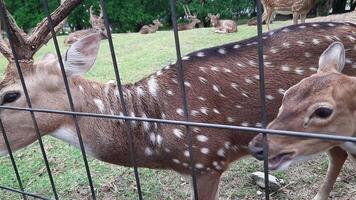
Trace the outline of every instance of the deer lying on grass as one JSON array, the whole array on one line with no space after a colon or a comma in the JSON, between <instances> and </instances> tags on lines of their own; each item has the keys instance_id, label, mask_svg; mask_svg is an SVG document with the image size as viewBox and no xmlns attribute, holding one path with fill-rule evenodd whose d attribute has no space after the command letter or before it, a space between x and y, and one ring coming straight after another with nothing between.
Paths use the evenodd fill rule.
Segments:
<instances>
[{"instance_id":1,"label":"deer lying on grass","mask_svg":"<svg viewBox=\"0 0 356 200\"><path fill-rule=\"evenodd\" d=\"M155 32L160 28L158 27L162 27L164 25L158 20L160 19L157 19L153 21L153 24L148 25L144 25L140 30L139 32L142 34L156 33Z\"/></svg>"},{"instance_id":2,"label":"deer lying on grass","mask_svg":"<svg viewBox=\"0 0 356 200\"><path fill-rule=\"evenodd\" d=\"M103 12L101 6L100 7L100 15L98 16L94 14L92 6L90 6L90 21L89 21L92 27L93 28L81 30L70 33L65 39L64 42L65 45L69 46L80 39L81 38L85 37L91 34L99 32L101 34L102 38L103 39L107 39L107 34L105 28L103 16Z\"/></svg>"},{"instance_id":3,"label":"deer lying on grass","mask_svg":"<svg viewBox=\"0 0 356 200\"><path fill-rule=\"evenodd\" d=\"M320 132L328 134L333 134L337 133L344 136L356 136L355 123L355 115L356 111L355 98L356 81L355 77L347 76L341 73L345 65L345 61L350 64L352 61L348 58L345 59L345 49L341 42L334 42L321 56L319 62L319 67L317 73L303 80L286 91L278 116L269 124L268 128L273 129L312 132ZM290 164L299 160L304 160L324 151L328 151L330 159L329 166L326 179L313 200L327 200L335 182L348 155L356 161L356 143L324 140L311 138L297 138L284 136L268 135L269 153L269 168L272 170L283 168L287 168ZM262 136L258 135L250 144L250 149L257 158L263 159ZM352 32L354 34L349 36L351 40L356 40L356 32ZM348 51L356 51L356 44L352 47L348 47ZM356 63L352 63L352 68L356 68Z\"/></svg>"},{"instance_id":4,"label":"deer lying on grass","mask_svg":"<svg viewBox=\"0 0 356 200\"><path fill-rule=\"evenodd\" d=\"M262 0L261 2L263 6L264 9L263 18L264 21L265 19L268 30L270 30L269 23L270 25L270 20L272 19L274 12L276 12L280 14L284 14L286 15L293 14L293 23L298 25L298 21L299 17L301 18L301 22L304 23L307 15L310 10L315 6L318 1L319 0Z\"/></svg>"},{"instance_id":5,"label":"deer lying on grass","mask_svg":"<svg viewBox=\"0 0 356 200\"><path fill-rule=\"evenodd\" d=\"M257 37L194 52L183 57L183 61L190 119L194 121L261 127L258 85ZM348 49L352 49L356 43L351 37L355 36L356 26L352 24L338 23L317 23L300 26L289 26L263 35L265 53L267 105L270 119L275 116L285 89L316 71L317 58L328 45L337 40L343 41ZM248 144L255 134L245 134L229 130L192 127L194 166L197 171L197 181L199 200L212 200L216 199L220 177L228 168L231 163L249 154ZM113 83L104 84L81 77L91 68L96 58L100 43L101 36L97 33L78 40L69 48L64 59L65 67L76 110L82 112L122 115L122 108L117 94L118 87ZM189 154L184 126L132 121L130 125L133 131L133 140L138 167L169 169L185 175L190 175ZM177 76L178 68L176 64L172 63L161 70L133 84L126 84L123 88L130 116L168 119L183 120L183 109ZM70 110L66 95L63 81L56 56L49 55L34 64L32 57L38 49L33 49L31 43L20 43L25 39L20 36L16 24L8 20L10 30L14 36L14 45L18 51L21 66L33 107L66 111ZM127 134L122 120L80 117L79 124L86 152L96 158L109 163L126 166L132 166L128 153ZM11 147L15 151L36 141L36 135L29 112L2 109L0 113ZM26 102L16 69L13 56L5 44L0 43L0 51L9 59L4 78L0 84L0 105L26 107ZM78 147L78 139L71 116L46 113L36 113L39 129L42 135L50 135ZM44 36L37 35L42 43L49 32L47 26L40 26ZM0 138L0 154L4 156L7 152L4 140ZM55 24L69 14L70 10L61 9L63 18L53 17ZM356 51L347 51L347 57L356 63ZM349 67L348 74L356 74L356 69ZM73 1L68 1L64 3L73 5ZM302 40L299 35L304 35ZM0 0L1 6L4 0ZM6 13L8 19L10 14Z\"/></svg>"},{"instance_id":6,"label":"deer lying on grass","mask_svg":"<svg viewBox=\"0 0 356 200\"><path fill-rule=\"evenodd\" d=\"M178 30L181 31L194 29L196 25L200 23L201 21L194 15L190 16L189 15L189 19L191 20L191 23L187 24L182 24L178 25Z\"/></svg>"},{"instance_id":7,"label":"deer lying on grass","mask_svg":"<svg viewBox=\"0 0 356 200\"><path fill-rule=\"evenodd\" d=\"M231 20L220 20L220 14L214 15L213 15L209 13L208 16L210 18L210 22L213 27L215 27L215 32L218 33L230 33L237 32L237 24L235 21Z\"/></svg>"}]
</instances>

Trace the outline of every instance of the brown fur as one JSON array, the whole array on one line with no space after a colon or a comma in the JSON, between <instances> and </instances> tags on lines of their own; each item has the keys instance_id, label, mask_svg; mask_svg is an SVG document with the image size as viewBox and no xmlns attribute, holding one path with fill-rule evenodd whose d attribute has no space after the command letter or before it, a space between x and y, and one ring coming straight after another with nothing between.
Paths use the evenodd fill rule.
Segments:
<instances>
[{"instance_id":1,"label":"brown fur","mask_svg":"<svg viewBox=\"0 0 356 200\"><path fill-rule=\"evenodd\" d=\"M140 30L139 32L142 34L156 33L155 32L160 28L158 27L162 27L164 25L157 19L153 21L153 24L148 25L144 25Z\"/></svg>"},{"instance_id":2,"label":"brown fur","mask_svg":"<svg viewBox=\"0 0 356 200\"><path fill-rule=\"evenodd\" d=\"M304 79L300 82L289 89L285 95L278 116L268 126L269 129L289 130L293 131L318 132L329 134L339 134L345 136L356 136L355 124L356 103L355 105L356 82L356 78L347 76L340 73L345 63L345 51L336 51L343 48L341 43L333 43L320 58L318 73ZM275 169L282 165L288 161L292 162L301 158L307 158L324 151L328 151L330 159L328 172L325 180L314 200L327 200L338 175L347 157L348 152L354 159L356 156L356 144L354 150L341 141L324 140L313 138L304 138L273 135L268 137L270 168ZM262 134L251 141L250 146L251 150L255 153L262 148ZM322 107L331 109L332 113L329 117L321 118L316 115L314 111ZM348 51L356 51L356 46Z\"/></svg>"},{"instance_id":3,"label":"brown fur","mask_svg":"<svg viewBox=\"0 0 356 200\"><path fill-rule=\"evenodd\" d=\"M262 0L261 2L263 6L264 9L263 18L266 22L268 30L270 30L269 24L272 16L274 12L279 12L277 13L283 14L287 13L289 14L293 14L293 23L297 25L299 17L301 18L301 23L305 23L306 16L309 11L314 7L317 2L317 0Z\"/></svg>"},{"instance_id":4,"label":"brown fur","mask_svg":"<svg viewBox=\"0 0 356 200\"><path fill-rule=\"evenodd\" d=\"M216 15L208 14L208 16L210 19L211 24L214 28L215 26L215 32L220 33L230 33L237 32L237 25L235 21L231 20L220 20L220 15L218 14Z\"/></svg>"},{"instance_id":5,"label":"brown fur","mask_svg":"<svg viewBox=\"0 0 356 200\"><path fill-rule=\"evenodd\" d=\"M201 21L195 16L190 16L189 18L191 19L191 23L187 24L184 24L178 25L178 31L190 30L195 28L196 24L199 24Z\"/></svg>"},{"instance_id":6,"label":"brown fur","mask_svg":"<svg viewBox=\"0 0 356 200\"><path fill-rule=\"evenodd\" d=\"M260 105L258 80L257 37L199 51L188 54L183 60L190 120L198 122L221 123L221 124L259 126L260 118ZM319 23L315 24L307 24L303 30L297 26L289 26L263 35L266 70L266 87L268 119L272 119L276 116L282 96L279 91L287 88L313 73L323 49L338 38L346 44L348 58L355 64L356 53L353 49L356 41L350 41L348 36L356 34L356 26L351 24L335 24ZM247 145L254 135L230 130L192 127L193 145L193 156L197 167L199 195L200 199L211 200L215 198L220 175L228 168L230 163L248 155ZM137 122L132 124L135 153L139 167L157 168L174 170L182 174L189 174L187 151L188 150L187 137L184 126ZM129 113L135 116L144 117L183 120L180 108L183 108L180 89L177 83L178 67L174 63L157 72L133 84L124 85L125 101L128 105ZM118 165L131 166L129 157L127 137L124 124L121 120L80 117L79 124L87 151L100 160ZM56 60L49 58L36 64L25 74L32 103L35 108L44 108L62 110L69 110L68 102ZM77 75L71 75L69 82L77 111L120 115L122 111L119 100L116 95L117 86L111 83L103 84L89 80ZM21 111L2 110L1 116L14 151L35 141L35 134L30 117ZM41 133L50 133L65 125L73 130L73 122L69 116L40 113L37 116ZM22 91L17 78L11 77L13 73L7 73L1 85L0 95L11 89ZM20 99L8 105L15 106L27 106L23 94ZM78 48L78 50L87 51L93 48L93 41L84 41L88 48ZM346 67L346 74L356 74L356 70L349 63ZM93 99L100 99L105 109L100 111ZM74 44L71 48L81 47L83 39ZM320 39L319 45L312 44L313 39ZM0 139L0 151L6 148ZM177 133L174 129L180 129L181 134ZM284 65L288 65L289 70L285 70ZM306 51L311 55L305 57ZM85 55L92 55L86 51ZM304 44L298 43L300 39ZM13 79L11 83L5 82ZM153 90L153 84L157 90ZM65 57L71 58L70 54Z\"/></svg>"}]
</instances>

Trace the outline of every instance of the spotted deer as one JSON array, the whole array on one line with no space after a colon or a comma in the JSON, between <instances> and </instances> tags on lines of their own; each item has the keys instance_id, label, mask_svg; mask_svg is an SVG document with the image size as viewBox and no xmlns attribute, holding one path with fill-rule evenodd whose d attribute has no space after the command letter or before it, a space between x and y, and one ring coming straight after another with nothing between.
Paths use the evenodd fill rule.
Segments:
<instances>
[{"instance_id":1,"label":"spotted deer","mask_svg":"<svg viewBox=\"0 0 356 200\"><path fill-rule=\"evenodd\" d=\"M181 31L194 29L196 25L200 23L201 21L194 15L190 16L189 15L189 19L192 21L188 24L182 24L178 25L178 30Z\"/></svg>"},{"instance_id":2,"label":"spotted deer","mask_svg":"<svg viewBox=\"0 0 356 200\"><path fill-rule=\"evenodd\" d=\"M163 24L158 20L160 19L155 19L157 20L153 20L153 24L148 25L144 25L140 30L139 32L142 34L156 33L155 32L160 28L158 27L163 27Z\"/></svg>"},{"instance_id":3,"label":"spotted deer","mask_svg":"<svg viewBox=\"0 0 356 200\"><path fill-rule=\"evenodd\" d=\"M215 27L215 32L218 33L230 33L237 32L237 24L235 21L231 20L220 20L220 14L214 15L209 13L208 16L210 18L210 22L213 27Z\"/></svg>"},{"instance_id":4,"label":"spotted deer","mask_svg":"<svg viewBox=\"0 0 356 200\"><path fill-rule=\"evenodd\" d=\"M259 84L257 50L257 37L197 51L182 57L190 120L197 122L206 122L232 125L260 127ZM328 45L335 41L343 41L348 49L347 56L352 62L356 62L356 53L353 49L356 41L352 40L355 36L356 26L349 23L317 23L300 26L289 26L263 35L265 64L266 68L266 94L269 116L271 120L276 114L285 89L316 71L317 58ZM249 155L248 144L254 135L225 129L213 129L202 127L192 127L192 154L197 174L197 185L199 200L216 200L220 177L232 162ZM100 43L100 34L96 33L79 40L70 47L63 57L76 110L82 112L117 115L122 117L123 113L118 93L118 86L110 82L105 84L86 79L82 75L91 69L96 58ZM185 126L133 121L129 125L133 131L134 154L139 167L173 170L184 175L190 175L189 153ZM178 82L178 67L176 63L171 63L160 70L132 84L123 85L124 98L129 115L134 117L180 120L184 119L182 100ZM33 107L41 109L70 110L57 57L51 53L34 63L32 57L36 50L28 43L19 44L23 39L17 32L16 24L11 24L10 28L14 36L14 43L19 54L20 63ZM122 120L83 117L79 117L79 124L86 152L101 161L124 166L132 166L129 156L126 128ZM7 109L3 109L0 113L12 150L18 150L36 141L36 135L29 113ZM4 77L0 84L1 105L27 107L26 102L12 54L4 44L0 42L0 50L9 60ZM78 139L71 116L46 113L36 113L40 134L52 136L78 147ZM8 154L2 137L0 143L1 155ZM348 74L356 74L350 63L348 69ZM65 1L74 7L74 1ZM49 31L46 26L40 26L45 29L48 36ZM54 17L56 23L62 18Z\"/></svg>"},{"instance_id":5,"label":"spotted deer","mask_svg":"<svg viewBox=\"0 0 356 200\"><path fill-rule=\"evenodd\" d=\"M90 23L92 28L81 30L76 31L71 33L65 38L64 43L65 45L69 46L80 39L94 33L100 33L102 37L102 39L107 39L107 33L105 27L103 16L103 12L101 6L100 7L100 15L98 16L94 14L93 8L91 5L89 11L90 15L90 19L89 21Z\"/></svg>"},{"instance_id":6,"label":"spotted deer","mask_svg":"<svg viewBox=\"0 0 356 200\"><path fill-rule=\"evenodd\" d=\"M264 9L263 18L264 21L265 19L268 30L270 30L270 26L269 25L274 13L277 12L277 13L286 15L293 14L293 24L298 24L298 20L300 16L300 18L302 23L305 23L305 20L308 13L316 4L319 0L262 0L261 2L263 6Z\"/></svg>"},{"instance_id":7,"label":"spotted deer","mask_svg":"<svg viewBox=\"0 0 356 200\"><path fill-rule=\"evenodd\" d=\"M349 64L353 62L348 58L345 58L345 49L342 43L336 42L326 49L319 59L319 67L316 73L304 79L286 91L277 117L269 124L268 128L273 129L312 132L321 132L327 134L337 134L345 136L356 137L355 122L355 91L356 81L355 77L345 75L341 73L345 66L345 61ZM335 182L348 155L356 161L356 143L324 140L312 138L297 138L284 136L268 135L269 153L269 169L274 170L287 167L294 162L310 158L314 155L324 151L329 153L330 160L327 175L314 200L327 200ZM263 158L262 136L260 135L250 142L250 148L253 154L259 159ZM346 49L349 51L356 51L356 45ZM355 34L347 36L352 40L356 40ZM356 69L356 63L353 63L351 67Z\"/></svg>"}]
</instances>

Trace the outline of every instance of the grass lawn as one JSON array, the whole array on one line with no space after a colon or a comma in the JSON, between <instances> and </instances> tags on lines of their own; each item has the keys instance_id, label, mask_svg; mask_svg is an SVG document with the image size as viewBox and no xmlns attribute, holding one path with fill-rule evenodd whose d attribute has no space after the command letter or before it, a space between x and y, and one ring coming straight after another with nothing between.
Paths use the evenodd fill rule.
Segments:
<instances>
[{"instance_id":1,"label":"grass lawn","mask_svg":"<svg viewBox=\"0 0 356 200\"><path fill-rule=\"evenodd\" d=\"M175 60L175 48L173 35L171 31L160 31L155 34L145 35L134 33L113 35L114 43L122 77L124 83L134 82L161 68L168 63ZM80 151L62 142L45 136L45 146L60 199L88 199L90 193ZM319 157L315 160L307 162L301 165L296 166L288 171L273 174L285 181L285 187L272 195L273 199L309 199L317 191L327 167L327 160L323 157ZM89 163L96 189L98 199L137 199L134 176L131 169L108 164L89 158ZM139 169L144 199L189 199L190 186L187 181L171 171ZM253 185L247 175L251 172L262 170L262 165L254 159L248 158L235 163L231 167L224 175L220 187L220 199L260 199L264 197L256 193L263 190ZM40 151L37 142L29 147L14 153L23 183L27 191L53 198L53 196ZM210 28L197 29L180 33L181 46L183 55L193 51L251 37L256 34L256 27L241 25L238 33L225 35L217 34ZM94 68L85 76L89 78L104 82L115 78L109 49L107 41L103 41L99 55ZM349 162L337 184L333 194L333 199L352 199L356 194L356 177ZM9 158L5 157L0 159L0 185L17 188L17 184ZM19 195L0 190L0 200L22 199ZM54 52L53 44L49 43L36 54L36 58L40 58L47 52ZM0 72L2 73L6 65L6 60L0 56ZM291 22L279 22L272 25L275 29ZM64 37L59 37L62 46ZM66 47L60 46L63 53Z\"/></svg>"}]
</instances>

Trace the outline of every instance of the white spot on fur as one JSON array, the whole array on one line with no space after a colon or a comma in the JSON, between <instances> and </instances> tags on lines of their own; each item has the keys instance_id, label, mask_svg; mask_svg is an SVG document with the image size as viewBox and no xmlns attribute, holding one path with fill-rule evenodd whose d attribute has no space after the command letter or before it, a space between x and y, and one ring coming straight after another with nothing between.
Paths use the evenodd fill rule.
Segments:
<instances>
[{"instance_id":1,"label":"white spot on fur","mask_svg":"<svg viewBox=\"0 0 356 200\"><path fill-rule=\"evenodd\" d=\"M327 25L331 27L334 27L336 25L332 23L328 23Z\"/></svg>"},{"instance_id":2,"label":"white spot on fur","mask_svg":"<svg viewBox=\"0 0 356 200\"><path fill-rule=\"evenodd\" d=\"M192 110L191 113L192 116L198 116L200 112L196 110Z\"/></svg>"},{"instance_id":3,"label":"white spot on fur","mask_svg":"<svg viewBox=\"0 0 356 200\"><path fill-rule=\"evenodd\" d=\"M248 122L242 122L241 125L242 126L246 127L250 125L249 124Z\"/></svg>"},{"instance_id":4,"label":"white spot on fur","mask_svg":"<svg viewBox=\"0 0 356 200\"><path fill-rule=\"evenodd\" d=\"M220 93L220 90L218 86L214 84L213 85L213 90L219 93Z\"/></svg>"},{"instance_id":5,"label":"white spot on fur","mask_svg":"<svg viewBox=\"0 0 356 200\"><path fill-rule=\"evenodd\" d=\"M170 149L166 148L164 148L164 150L165 152L170 153L172 151Z\"/></svg>"},{"instance_id":6,"label":"white spot on fur","mask_svg":"<svg viewBox=\"0 0 356 200\"><path fill-rule=\"evenodd\" d=\"M143 96L144 95L144 91L141 86L139 86L136 88L136 92L138 96Z\"/></svg>"},{"instance_id":7,"label":"white spot on fur","mask_svg":"<svg viewBox=\"0 0 356 200\"><path fill-rule=\"evenodd\" d=\"M254 77L256 80L260 80L260 76L258 75L254 75Z\"/></svg>"},{"instance_id":8,"label":"white spot on fur","mask_svg":"<svg viewBox=\"0 0 356 200\"><path fill-rule=\"evenodd\" d=\"M208 108L204 107L201 107L200 110L203 114L208 115Z\"/></svg>"},{"instance_id":9,"label":"white spot on fur","mask_svg":"<svg viewBox=\"0 0 356 200\"><path fill-rule=\"evenodd\" d=\"M231 87L235 89L236 90L238 90L238 85L235 83L231 83L231 85L230 83Z\"/></svg>"},{"instance_id":10,"label":"white spot on fur","mask_svg":"<svg viewBox=\"0 0 356 200\"><path fill-rule=\"evenodd\" d=\"M282 44L284 48L289 48L290 47L290 43L289 42L285 42Z\"/></svg>"},{"instance_id":11,"label":"white spot on fur","mask_svg":"<svg viewBox=\"0 0 356 200\"><path fill-rule=\"evenodd\" d=\"M153 77L151 77L148 81L148 87L149 91L152 95L156 97L157 95L158 87L157 80Z\"/></svg>"},{"instance_id":12,"label":"white spot on fur","mask_svg":"<svg viewBox=\"0 0 356 200\"><path fill-rule=\"evenodd\" d=\"M84 90L82 86L80 85L78 86L80 91L83 93L84 93Z\"/></svg>"},{"instance_id":13,"label":"white spot on fur","mask_svg":"<svg viewBox=\"0 0 356 200\"><path fill-rule=\"evenodd\" d=\"M103 101L97 98L94 98L93 100L95 104L101 113L104 113L105 111L105 107Z\"/></svg>"},{"instance_id":14,"label":"white spot on fur","mask_svg":"<svg viewBox=\"0 0 356 200\"><path fill-rule=\"evenodd\" d=\"M195 168L200 169L204 168L204 165L200 163L197 163L195 166Z\"/></svg>"},{"instance_id":15,"label":"white spot on fur","mask_svg":"<svg viewBox=\"0 0 356 200\"><path fill-rule=\"evenodd\" d=\"M279 87L278 92L279 94L284 95L285 91L284 89L280 88Z\"/></svg>"},{"instance_id":16,"label":"white spot on fur","mask_svg":"<svg viewBox=\"0 0 356 200\"><path fill-rule=\"evenodd\" d=\"M232 117L228 117L226 118L228 122L233 123L231 122L235 122L235 119Z\"/></svg>"},{"instance_id":17,"label":"white spot on fur","mask_svg":"<svg viewBox=\"0 0 356 200\"><path fill-rule=\"evenodd\" d=\"M201 77L199 77L200 82L204 83L204 85L207 81L205 78Z\"/></svg>"},{"instance_id":18,"label":"white spot on fur","mask_svg":"<svg viewBox=\"0 0 356 200\"><path fill-rule=\"evenodd\" d=\"M191 84L187 81L185 81L184 84L185 86L190 87L191 87Z\"/></svg>"},{"instance_id":19,"label":"white spot on fur","mask_svg":"<svg viewBox=\"0 0 356 200\"><path fill-rule=\"evenodd\" d=\"M201 148L200 151L201 149L201 153L206 154L210 153L209 152L209 149L207 148Z\"/></svg>"},{"instance_id":20,"label":"white spot on fur","mask_svg":"<svg viewBox=\"0 0 356 200\"><path fill-rule=\"evenodd\" d=\"M168 90L166 91L168 95L173 96L175 94L170 90Z\"/></svg>"},{"instance_id":21,"label":"white spot on fur","mask_svg":"<svg viewBox=\"0 0 356 200\"><path fill-rule=\"evenodd\" d=\"M318 27L320 25L318 24L312 24L313 27Z\"/></svg>"},{"instance_id":22,"label":"white spot on fur","mask_svg":"<svg viewBox=\"0 0 356 200\"><path fill-rule=\"evenodd\" d=\"M347 64L351 64L352 63L351 59L347 58L345 60L346 65Z\"/></svg>"},{"instance_id":23,"label":"white spot on fur","mask_svg":"<svg viewBox=\"0 0 356 200\"><path fill-rule=\"evenodd\" d=\"M356 40L355 37L354 37L350 35L347 36L351 42L354 42Z\"/></svg>"},{"instance_id":24,"label":"white spot on fur","mask_svg":"<svg viewBox=\"0 0 356 200\"><path fill-rule=\"evenodd\" d=\"M249 65L254 66L258 65L257 64L254 60L250 60L248 61Z\"/></svg>"},{"instance_id":25,"label":"white spot on fur","mask_svg":"<svg viewBox=\"0 0 356 200\"><path fill-rule=\"evenodd\" d=\"M282 65L281 69L283 69L281 70L287 72L290 71L290 69L288 65L287 64L283 64L285 65Z\"/></svg>"},{"instance_id":26,"label":"white spot on fur","mask_svg":"<svg viewBox=\"0 0 356 200\"><path fill-rule=\"evenodd\" d=\"M320 44L320 40L315 38L312 40L313 44L317 45Z\"/></svg>"},{"instance_id":27,"label":"white spot on fur","mask_svg":"<svg viewBox=\"0 0 356 200\"><path fill-rule=\"evenodd\" d=\"M207 68L205 67L199 67L199 68L202 72L206 73Z\"/></svg>"},{"instance_id":28,"label":"white spot on fur","mask_svg":"<svg viewBox=\"0 0 356 200\"><path fill-rule=\"evenodd\" d=\"M163 140L162 136L158 134L156 138L156 141L158 145L161 145Z\"/></svg>"},{"instance_id":29,"label":"white spot on fur","mask_svg":"<svg viewBox=\"0 0 356 200\"><path fill-rule=\"evenodd\" d=\"M304 25L300 25L299 28L302 29L306 28L306 26Z\"/></svg>"},{"instance_id":30,"label":"white spot on fur","mask_svg":"<svg viewBox=\"0 0 356 200\"><path fill-rule=\"evenodd\" d=\"M242 106L237 104L236 103L235 108L241 109L242 107Z\"/></svg>"},{"instance_id":31,"label":"white spot on fur","mask_svg":"<svg viewBox=\"0 0 356 200\"><path fill-rule=\"evenodd\" d=\"M153 154L153 150L149 147L146 147L144 151L145 155L150 156L154 155Z\"/></svg>"},{"instance_id":32,"label":"white spot on fur","mask_svg":"<svg viewBox=\"0 0 356 200\"><path fill-rule=\"evenodd\" d=\"M231 73L233 72L229 69L225 68L223 68L223 71L226 73Z\"/></svg>"},{"instance_id":33,"label":"white spot on fur","mask_svg":"<svg viewBox=\"0 0 356 200\"><path fill-rule=\"evenodd\" d=\"M277 49L273 47L270 49L270 52L274 54L278 52L278 49Z\"/></svg>"},{"instance_id":34,"label":"white spot on fur","mask_svg":"<svg viewBox=\"0 0 356 200\"><path fill-rule=\"evenodd\" d=\"M202 52L199 52L195 55L199 57L204 57L206 55Z\"/></svg>"},{"instance_id":35,"label":"white spot on fur","mask_svg":"<svg viewBox=\"0 0 356 200\"><path fill-rule=\"evenodd\" d=\"M172 159L173 162L177 164L178 164L182 163L177 159Z\"/></svg>"},{"instance_id":36,"label":"white spot on fur","mask_svg":"<svg viewBox=\"0 0 356 200\"><path fill-rule=\"evenodd\" d=\"M271 95L266 95L266 98L269 100L271 100L276 99Z\"/></svg>"},{"instance_id":37,"label":"white spot on fur","mask_svg":"<svg viewBox=\"0 0 356 200\"><path fill-rule=\"evenodd\" d=\"M200 97L197 98L202 101L206 101L206 98L200 96Z\"/></svg>"},{"instance_id":38,"label":"white spot on fur","mask_svg":"<svg viewBox=\"0 0 356 200\"><path fill-rule=\"evenodd\" d=\"M235 49L237 49L241 47L239 44L237 44L232 47Z\"/></svg>"},{"instance_id":39,"label":"white spot on fur","mask_svg":"<svg viewBox=\"0 0 356 200\"><path fill-rule=\"evenodd\" d=\"M304 42L299 40L298 42L297 40L297 44L300 46L304 46L305 43Z\"/></svg>"},{"instance_id":40,"label":"white spot on fur","mask_svg":"<svg viewBox=\"0 0 356 200\"><path fill-rule=\"evenodd\" d=\"M214 71L220 71L218 67L211 67L211 70Z\"/></svg>"},{"instance_id":41,"label":"white spot on fur","mask_svg":"<svg viewBox=\"0 0 356 200\"><path fill-rule=\"evenodd\" d=\"M298 68L295 69L295 73L299 75L303 75L304 74L304 70L298 67Z\"/></svg>"},{"instance_id":42,"label":"white spot on fur","mask_svg":"<svg viewBox=\"0 0 356 200\"><path fill-rule=\"evenodd\" d=\"M189 151L185 150L184 152L184 156L187 157L191 156L190 155Z\"/></svg>"},{"instance_id":43,"label":"white spot on fur","mask_svg":"<svg viewBox=\"0 0 356 200\"><path fill-rule=\"evenodd\" d=\"M221 113L215 108L213 110L214 113L219 114Z\"/></svg>"},{"instance_id":44,"label":"white spot on fur","mask_svg":"<svg viewBox=\"0 0 356 200\"><path fill-rule=\"evenodd\" d=\"M284 32L290 32L291 30L287 28L285 28L281 31Z\"/></svg>"},{"instance_id":45,"label":"white spot on fur","mask_svg":"<svg viewBox=\"0 0 356 200\"><path fill-rule=\"evenodd\" d=\"M184 60L189 60L190 57L189 56L185 56L181 59Z\"/></svg>"},{"instance_id":46,"label":"white spot on fur","mask_svg":"<svg viewBox=\"0 0 356 200\"><path fill-rule=\"evenodd\" d=\"M207 142L208 141L208 137L204 135L197 135L196 137L198 141L203 142Z\"/></svg>"},{"instance_id":47,"label":"white spot on fur","mask_svg":"<svg viewBox=\"0 0 356 200\"><path fill-rule=\"evenodd\" d=\"M225 157L225 150L222 148L217 151L217 155L221 157Z\"/></svg>"},{"instance_id":48,"label":"white spot on fur","mask_svg":"<svg viewBox=\"0 0 356 200\"><path fill-rule=\"evenodd\" d=\"M179 108L177 110L176 108L176 113L180 115L181 116L185 115L184 114L183 109Z\"/></svg>"},{"instance_id":49,"label":"white spot on fur","mask_svg":"<svg viewBox=\"0 0 356 200\"><path fill-rule=\"evenodd\" d=\"M245 82L249 84L253 83L253 81L251 79L247 78L245 78Z\"/></svg>"},{"instance_id":50,"label":"white spot on fur","mask_svg":"<svg viewBox=\"0 0 356 200\"><path fill-rule=\"evenodd\" d=\"M221 54L226 54L226 50L222 48L217 51Z\"/></svg>"},{"instance_id":51,"label":"white spot on fur","mask_svg":"<svg viewBox=\"0 0 356 200\"><path fill-rule=\"evenodd\" d=\"M183 131L179 129L173 129L173 134L178 138L182 138L183 136Z\"/></svg>"},{"instance_id":52,"label":"white spot on fur","mask_svg":"<svg viewBox=\"0 0 356 200\"><path fill-rule=\"evenodd\" d=\"M309 70L315 72L317 71L317 68L315 67L310 67Z\"/></svg>"}]
</instances>

